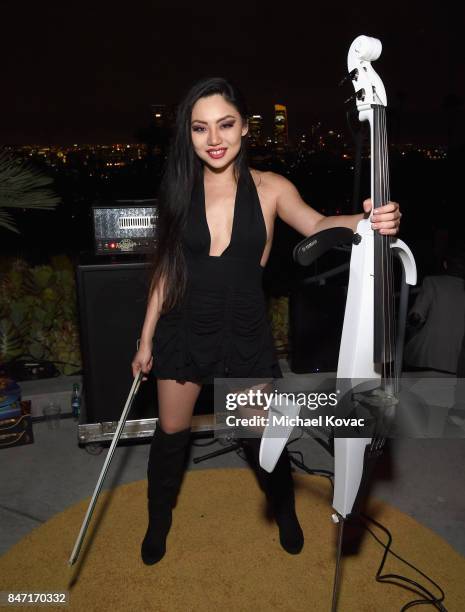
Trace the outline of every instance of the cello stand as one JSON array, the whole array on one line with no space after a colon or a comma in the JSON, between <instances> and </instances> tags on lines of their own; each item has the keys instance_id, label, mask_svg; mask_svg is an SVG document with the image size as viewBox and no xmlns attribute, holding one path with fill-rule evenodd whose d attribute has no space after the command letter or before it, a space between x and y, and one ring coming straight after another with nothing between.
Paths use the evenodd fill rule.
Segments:
<instances>
[{"instance_id":1,"label":"cello stand","mask_svg":"<svg viewBox=\"0 0 465 612\"><path fill-rule=\"evenodd\" d=\"M333 592L332 601L331 612L336 612L337 608L337 603L339 594L340 586L341 564L342 550L343 534L345 519L337 512L332 515L333 522L338 524L338 538L336 556L336 564L334 580L333 587Z\"/></svg>"}]
</instances>

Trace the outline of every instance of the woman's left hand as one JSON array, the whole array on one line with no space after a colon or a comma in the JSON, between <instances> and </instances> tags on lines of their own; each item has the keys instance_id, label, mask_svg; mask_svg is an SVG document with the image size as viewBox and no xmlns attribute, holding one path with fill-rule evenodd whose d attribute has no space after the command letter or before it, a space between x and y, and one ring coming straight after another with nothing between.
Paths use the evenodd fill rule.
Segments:
<instances>
[{"instance_id":1,"label":"woman's left hand","mask_svg":"<svg viewBox=\"0 0 465 612\"><path fill-rule=\"evenodd\" d=\"M371 215L372 229L378 230L380 234L387 235L396 235L399 231L400 219L402 215L399 209L399 204L395 202L389 201L386 205L376 208ZM367 218L372 209L372 200L371 198L364 200L363 207Z\"/></svg>"}]
</instances>

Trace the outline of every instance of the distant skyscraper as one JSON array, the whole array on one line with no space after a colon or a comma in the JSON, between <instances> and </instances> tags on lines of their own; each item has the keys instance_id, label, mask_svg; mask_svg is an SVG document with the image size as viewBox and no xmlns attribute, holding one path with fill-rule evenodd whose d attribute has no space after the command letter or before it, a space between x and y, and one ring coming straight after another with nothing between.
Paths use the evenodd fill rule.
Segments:
<instances>
[{"instance_id":1,"label":"distant skyscraper","mask_svg":"<svg viewBox=\"0 0 465 612\"><path fill-rule=\"evenodd\" d=\"M144 141L147 145L152 156L158 156L165 157L166 154L175 120L175 109L172 105L160 104L150 104L151 114L151 124L142 130Z\"/></svg>"},{"instance_id":2,"label":"distant skyscraper","mask_svg":"<svg viewBox=\"0 0 465 612\"><path fill-rule=\"evenodd\" d=\"M252 147L259 146L263 145L264 138L263 131L263 119L261 115L252 115L248 117L249 133L249 142Z\"/></svg>"},{"instance_id":3,"label":"distant skyscraper","mask_svg":"<svg viewBox=\"0 0 465 612\"><path fill-rule=\"evenodd\" d=\"M320 149L320 143L319 141L321 129L321 122L319 121L316 123L311 125L311 148L315 151L319 149Z\"/></svg>"},{"instance_id":4,"label":"distant skyscraper","mask_svg":"<svg viewBox=\"0 0 465 612\"><path fill-rule=\"evenodd\" d=\"M297 143L297 151L302 154L308 151L309 149L309 141L308 137L306 133L302 133L299 137Z\"/></svg>"},{"instance_id":5,"label":"distant skyscraper","mask_svg":"<svg viewBox=\"0 0 465 612\"><path fill-rule=\"evenodd\" d=\"M174 122L175 115L175 111L173 107L169 105L159 104L151 104L151 112L152 120L156 127L164 128L168 128L172 126Z\"/></svg>"},{"instance_id":6,"label":"distant skyscraper","mask_svg":"<svg viewBox=\"0 0 465 612\"><path fill-rule=\"evenodd\" d=\"M164 127L166 121L167 109L166 105L156 104L151 104L151 110L152 120L157 127Z\"/></svg>"},{"instance_id":7,"label":"distant skyscraper","mask_svg":"<svg viewBox=\"0 0 465 612\"><path fill-rule=\"evenodd\" d=\"M279 104L275 104L274 109L275 109L274 118L274 142L277 150L283 150L287 147L288 143L288 124L287 111L286 106Z\"/></svg>"}]
</instances>

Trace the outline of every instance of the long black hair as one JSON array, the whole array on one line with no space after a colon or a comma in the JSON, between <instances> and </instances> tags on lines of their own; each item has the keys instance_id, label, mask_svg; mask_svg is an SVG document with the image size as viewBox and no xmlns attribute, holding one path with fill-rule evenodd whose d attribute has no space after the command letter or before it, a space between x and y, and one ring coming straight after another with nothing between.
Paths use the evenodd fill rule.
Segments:
<instances>
[{"instance_id":1,"label":"long black hair","mask_svg":"<svg viewBox=\"0 0 465 612\"><path fill-rule=\"evenodd\" d=\"M248 113L245 101L241 93L233 83L223 78L216 77L202 79L193 85L179 105L177 111L174 132L170 146L158 196L158 219L156 231L156 241L153 258L148 300L152 297L153 292L163 286L163 302L160 308L160 315L168 312L179 302L184 294L186 285L186 266L183 254L181 239L194 186L198 180L203 179L203 163L194 151L191 134L191 122L192 108L200 98L221 94L239 113L244 123L247 123ZM240 150L234 161L234 173L236 181L243 170L248 171L246 137L243 136Z\"/></svg>"}]
</instances>

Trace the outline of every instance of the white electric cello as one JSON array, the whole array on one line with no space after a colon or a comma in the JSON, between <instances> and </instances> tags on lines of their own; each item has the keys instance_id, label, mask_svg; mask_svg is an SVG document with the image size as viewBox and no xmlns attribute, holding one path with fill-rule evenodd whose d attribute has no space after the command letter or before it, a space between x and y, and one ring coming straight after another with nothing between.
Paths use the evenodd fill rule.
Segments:
<instances>
[{"instance_id":1,"label":"white electric cello","mask_svg":"<svg viewBox=\"0 0 465 612\"><path fill-rule=\"evenodd\" d=\"M393 255L398 255L402 264L404 281L409 285L416 285L416 265L411 251L403 241L373 230L369 218L359 222L355 234L347 228L337 228L320 232L300 242L294 250L294 260L303 265L308 265L332 247L343 244L352 244L349 281L337 371L337 387L343 395L353 395L354 390L362 391L365 406L382 407L381 412L390 411L396 404L397 380L400 370L395 362L396 352L396 319L394 306ZM356 38L350 46L347 62L349 75L355 90L355 98L360 121L368 121L370 129L371 173L371 198L375 209L390 201L387 133L385 109L387 102L384 85L370 63L380 58L382 46L378 39L362 35ZM376 431L369 437L334 437L334 475L333 520L339 525L337 562L333 592L333 610L336 610L339 585L341 552L344 521L355 509L362 492L362 480L366 480L369 462L379 455L384 443L383 430ZM292 431L291 426L278 437L275 430L271 427L265 429L260 450L260 465L268 471L272 471ZM291 407L287 412L293 416Z\"/></svg>"},{"instance_id":2,"label":"white electric cello","mask_svg":"<svg viewBox=\"0 0 465 612\"><path fill-rule=\"evenodd\" d=\"M395 397L399 389L397 377L399 369L395 365L396 347L396 321L394 305L393 262L394 250L400 258L407 285L415 285L417 281L416 265L411 251L402 240L372 230L370 219L364 219L358 223L356 233L358 237L352 247L349 282L337 373L337 380L356 388L363 379L373 388L373 381L380 380L373 390L378 391L378 397ZM371 176L371 197L374 210L390 201L387 133L385 108L387 101L384 85L370 63L381 57L382 45L378 39L362 35L357 37L350 46L347 63L348 71L354 87L356 103L360 121L368 121L370 128ZM365 463L378 454L384 443L384 437L369 438L334 438L334 455L335 461L333 506L336 511L332 518L339 523L339 545L333 604L335 610L338 586L343 522L353 511L362 481Z\"/></svg>"}]
</instances>

